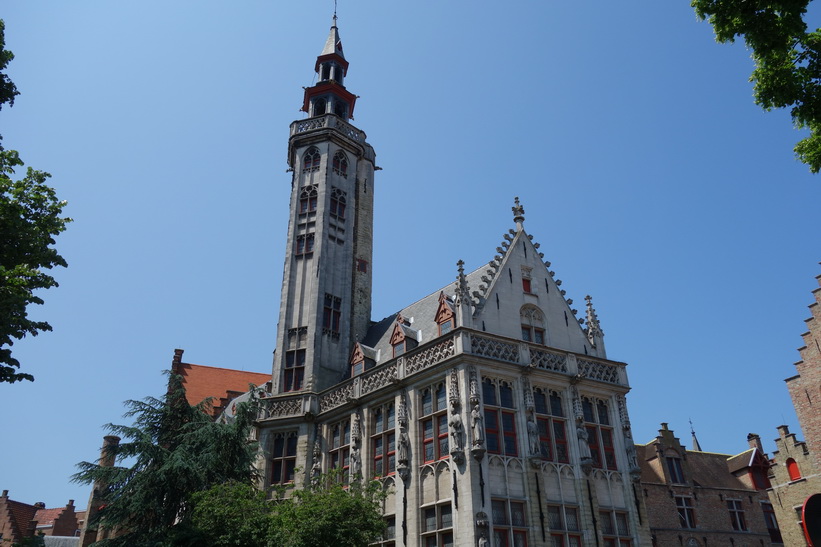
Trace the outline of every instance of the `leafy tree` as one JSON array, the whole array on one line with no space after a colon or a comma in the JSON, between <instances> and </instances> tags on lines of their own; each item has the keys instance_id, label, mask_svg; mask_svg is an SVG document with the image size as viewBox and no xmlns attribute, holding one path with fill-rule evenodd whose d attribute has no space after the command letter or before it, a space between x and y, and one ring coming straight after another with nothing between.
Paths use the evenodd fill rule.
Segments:
<instances>
[{"instance_id":1,"label":"leafy tree","mask_svg":"<svg viewBox=\"0 0 821 547\"><path fill-rule=\"evenodd\" d=\"M186 525L190 517L192 495L224 482L237 481L250 484L254 477L253 464L257 448L247 440L256 414L256 399L238 405L235 420L228 424L214 422L207 412L210 401L193 406L187 402L181 376L170 374L168 391L162 399L150 397L142 401L126 401L126 417L135 418L132 426L107 424L107 430L127 441L110 447L110 455L120 464L109 467L87 462L78 463L80 471L72 477L75 482L99 485L102 505L97 515L97 524L108 529L125 530L126 534L98 543L102 545L130 547L185 544L184 538L188 536Z\"/></svg>"},{"instance_id":2,"label":"leafy tree","mask_svg":"<svg viewBox=\"0 0 821 547\"><path fill-rule=\"evenodd\" d=\"M71 218L61 217L65 202L58 199L53 189L44 183L51 175L28 167L25 178L15 181L11 179L16 169L24 164L15 150L4 150L0 145L0 383L34 379L32 375L18 372L20 362L12 356L11 347L15 339L19 340L28 335L36 336L39 332L53 330L46 321L33 321L28 318L27 309L30 304L42 304L43 300L34 294L37 290L58 286L54 278L43 271L58 266L66 267L67 263L52 246L55 242L54 237L64 231ZM19 92L5 73L0 72L0 109L5 102L12 106ZM5 49L4 24L0 19L0 71L4 70L14 57L12 53Z\"/></svg>"},{"instance_id":3,"label":"leafy tree","mask_svg":"<svg viewBox=\"0 0 821 547\"><path fill-rule=\"evenodd\" d=\"M794 149L797 156L815 174L821 169L821 28L809 33L804 18L810 0L690 0L699 18L708 19L714 29L717 41L724 43L733 41L742 35L746 44L752 51L755 67L751 77L754 87L755 102L767 110L790 107L793 121L796 127L809 129L810 135L797 143Z\"/></svg>"},{"instance_id":4,"label":"leafy tree","mask_svg":"<svg viewBox=\"0 0 821 547\"><path fill-rule=\"evenodd\" d=\"M375 480L364 485L356 481L345 487L339 479L341 471L337 470L317 478L301 489L279 490L274 502L266 502L265 494L246 484L221 485L195 495L192 524L199 533L201 543L217 547L233 545L253 545L271 547L363 547L378 539L385 529L385 523L381 516L380 501L385 498L381 486Z\"/></svg>"}]
</instances>

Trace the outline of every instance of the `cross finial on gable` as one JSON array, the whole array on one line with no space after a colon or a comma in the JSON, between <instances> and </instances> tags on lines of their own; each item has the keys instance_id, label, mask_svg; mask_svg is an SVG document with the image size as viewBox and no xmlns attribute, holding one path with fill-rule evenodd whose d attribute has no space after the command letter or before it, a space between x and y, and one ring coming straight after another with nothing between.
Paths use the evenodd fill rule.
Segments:
<instances>
[{"instance_id":1,"label":"cross finial on gable","mask_svg":"<svg viewBox=\"0 0 821 547\"><path fill-rule=\"evenodd\" d=\"M515 206L512 209L514 216L514 221L517 227L517 231L521 231L523 228L523 223L525 219L524 214L525 212L523 207L520 203L518 195L514 199Z\"/></svg>"}]
</instances>

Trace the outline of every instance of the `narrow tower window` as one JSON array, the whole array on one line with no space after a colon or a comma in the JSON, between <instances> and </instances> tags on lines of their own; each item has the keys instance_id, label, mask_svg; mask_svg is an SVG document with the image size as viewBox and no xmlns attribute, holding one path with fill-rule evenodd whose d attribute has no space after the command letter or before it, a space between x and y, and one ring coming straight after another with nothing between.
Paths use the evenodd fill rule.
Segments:
<instances>
[{"instance_id":1,"label":"narrow tower window","mask_svg":"<svg viewBox=\"0 0 821 547\"><path fill-rule=\"evenodd\" d=\"M341 151L337 151L333 158L332 164L334 173L341 175L343 177L347 178L348 166L348 161L346 155Z\"/></svg>"},{"instance_id":2,"label":"narrow tower window","mask_svg":"<svg viewBox=\"0 0 821 547\"><path fill-rule=\"evenodd\" d=\"M300 196L299 213L304 214L316 211L318 198L318 194L316 185L311 185L302 189Z\"/></svg>"},{"instance_id":3,"label":"narrow tower window","mask_svg":"<svg viewBox=\"0 0 821 547\"><path fill-rule=\"evenodd\" d=\"M340 100L336 100L334 103L334 113L338 116L342 118L347 118L347 106L344 102Z\"/></svg>"},{"instance_id":4,"label":"narrow tower window","mask_svg":"<svg viewBox=\"0 0 821 547\"><path fill-rule=\"evenodd\" d=\"M338 221L345 221L346 205L346 192L337 188L332 187L330 206L330 215Z\"/></svg>"},{"instance_id":5,"label":"narrow tower window","mask_svg":"<svg viewBox=\"0 0 821 547\"><path fill-rule=\"evenodd\" d=\"M310 147L306 152L304 157L303 168L303 172L311 172L319 170L321 155L319 151L316 147Z\"/></svg>"},{"instance_id":6,"label":"narrow tower window","mask_svg":"<svg viewBox=\"0 0 821 547\"><path fill-rule=\"evenodd\" d=\"M314 103L313 116L321 116L325 114L327 109L327 102L325 98L318 98Z\"/></svg>"},{"instance_id":7,"label":"narrow tower window","mask_svg":"<svg viewBox=\"0 0 821 547\"><path fill-rule=\"evenodd\" d=\"M324 302L323 325L323 333L336 337L338 337L340 328L341 308L341 298L325 293Z\"/></svg>"},{"instance_id":8,"label":"narrow tower window","mask_svg":"<svg viewBox=\"0 0 821 547\"><path fill-rule=\"evenodd\" d=\"M297 391L302 389L303 385L306 354L306 349L298 349L300 350L287 351L286 354L285 368L283 378L283 392Z\"/></svg>"}]
</instances>

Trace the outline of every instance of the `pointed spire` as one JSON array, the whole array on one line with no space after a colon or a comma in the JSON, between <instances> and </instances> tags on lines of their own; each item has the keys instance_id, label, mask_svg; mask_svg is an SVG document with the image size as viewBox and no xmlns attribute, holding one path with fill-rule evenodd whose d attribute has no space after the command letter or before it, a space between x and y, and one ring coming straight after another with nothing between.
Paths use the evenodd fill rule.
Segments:
<instances>
[{"instance_id":1,"label":"pointed spire","mask_svg":"<svg viewBox=\"0 0 821 547\"><path fill-rule=\"evenodd\" d=\"M523 223L525 219L524 214L525 212L523 207L520 203L518 195L514 198L515 205L512 209L514 216L514 222L516 223L517 231L523 230Z\"/></svg>"},{"instance_id":2,"label":"pointed spire","mask_svg":"<svg viewBox=\"0 0 821 547\"><path fill-rule=\"evenodd\" d=\"M344 59L344 55L341 40L339 36L337 25L337 17L335 11L332 21L332 23L329 34L324 47L322 51L321 56L334 54Z\"/></svg>"},{"instance_id":3,"label":"pointed spire","mask_svg":"<svg viewBox=\"0 0 821 547\"><path fill-rule=\"evenodd\" d=\"M690 418L689 422L691 427L692 443L692 450L695 451L703 451L696 436L696 434L694 430L692 421Z\"/></svg>"}]
</instances>

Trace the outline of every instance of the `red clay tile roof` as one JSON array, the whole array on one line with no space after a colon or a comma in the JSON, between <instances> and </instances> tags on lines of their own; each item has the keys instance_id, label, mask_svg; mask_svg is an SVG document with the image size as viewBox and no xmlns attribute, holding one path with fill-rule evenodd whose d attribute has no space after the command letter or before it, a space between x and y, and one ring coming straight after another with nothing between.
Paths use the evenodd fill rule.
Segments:
<instances>
[{"instance_id":1,"label":"red clay tile roof","mask_svg":"<svg viewBox=\"0 0 821 547\"><path fill-rule=\"evenodd\" d=\"M29 524L34 518L37 508L31 505L9 499L7 502L13 518L14 520L14 524L17 528L19 534L23 535L26 533Z\"/></svg>"},{"instance_id":2,"label":"red clay tile roof","mask_svg":"<svg viewBox=\"0 0 821 547\"><path fill-rule=\"evenodd\" d=\"M184 363L180 363L175 366L175 372L182 376L187 398L190 404L197 404L209 397L213 398L212 403L215 417L222 410L221 406L225 404L232 398L247 391L250 383L256 386L261 385L271 380L271 374L266 374Z\"/></svg>"},{"instance_id":3,"label":"red clay tile roof","mask_svg":"<svg viewBox=\"0 0 821 547\"><path fill-rule=\"evenodd\" d=\"M45 525L53 525L55 520L65 509L65 507L60 507L58 508L54 508L48 509L46 508L37 510L37 511L33 519L38 521L38 525L42 526Z\"/></svg>"}]
</instances>

